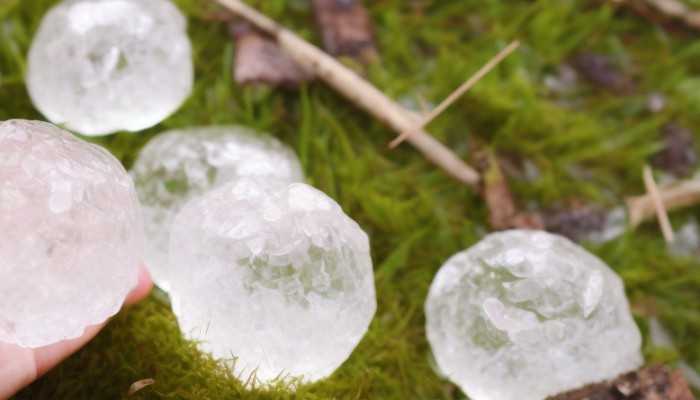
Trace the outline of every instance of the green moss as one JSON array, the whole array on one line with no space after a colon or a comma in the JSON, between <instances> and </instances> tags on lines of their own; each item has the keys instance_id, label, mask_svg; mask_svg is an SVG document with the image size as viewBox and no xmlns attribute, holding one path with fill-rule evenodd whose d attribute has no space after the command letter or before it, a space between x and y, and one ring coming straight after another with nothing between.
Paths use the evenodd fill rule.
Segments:
<instances>
[{"instance_id":1,"label":"green moss","mask_svg":"<svg viewBox=\"0 0 700 400\"><path fill-rule=\"evenodd\" d=\"M153 295L139 305L122 311L94 341L20 394L17 399L124 398L132 382L153 377L156 382L128 399L288 399L358 398L363 399L458 398L461 394L434 373L424 329L423 303L434 273L450 255L474 243L488 229L485 204L479 197L444 174L406 144L391 152L385 147L394 134L319 82L296 92L237 87L231 76L235 48L222 24L205 20L213 2L176 0L189 19L196 69L194 92L180 110L158 126L138 134L124 133L90 140L106 147L129 167L142 146L153 136L167 129L236 122L270 132L298 150L309 182L333 197L370 234L378 297L378 311L367 335L346 363L326 381L300 387L295 395L281 388L272 391L248 390L222 364L197 351L195 345L182 339L172 313ZM660 147L655 138L659 126L674 121L695 130L700 128L700 47L694 35L681 30L669 31L631 13L581 0L494 0L428 1L379 0L368 3L382 57L368 72L370 80L393 97L414 105L417 94L436 104L513 38L523 42L520 49L428 127L432 133L466 160L470 157L469 138L478 138L500 154L517 154L535 163L541 174L535 182L513 181L511 186L521 207L546 207L575 197L604 207L620 204L624 196L642 193L641 168ZM648 224L611 242L589 247L621 274L646 341L644 349L649 361L673 361L681 357L695 367L700 367L700 261L670 256L655 224ZM24 84L25 54L42 15L56 0L0 1L0 118L42 119L29 101ZM636 91L623 97L584 83L565 95L553 93L543 85L544 76L556 73L557 66L577 52L600 52L610 55L621 69L634 77ZM316 42L307 2L253 1L285 25ZM648 345L645 309L653 308L675 337L678 352L658 351ZM668 107L652 116L645 109L647 94L657 90L667 98ZM672 223L678 227L697 210L672 215Z\"/></svg>"}]
</instances>

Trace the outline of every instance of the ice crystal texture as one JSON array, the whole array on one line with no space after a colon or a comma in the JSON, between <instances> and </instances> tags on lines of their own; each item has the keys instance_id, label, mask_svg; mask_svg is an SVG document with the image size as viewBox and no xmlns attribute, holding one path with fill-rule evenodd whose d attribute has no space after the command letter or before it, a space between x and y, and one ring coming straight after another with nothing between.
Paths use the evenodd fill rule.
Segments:
<instances>
[{"instance_id":1,"label":"ice crystal texture","mask_svg":"<svg viewBox=\"0 0 700 400\"><path fill-rule=\"evenodd\" d=\"M100 323L117 312L129 291L136 285L144 240L143 225L138 203L131 179L118 161L104 149L85 142L50 124L36 121L11 120L0 123L0 252L0 342L15 343L24 347L37 347L80 336L87 325Z\"/></svg>"},{"instance_id":2,"label":"ice crystal texture","mask_svg":"<svg viewBox=\"0 0 700 400\"><path fill-rule=\"evenodd\" d=\"M283 189L270 187L254 179L243 178L215 189L187 204L174 219L171 235L172 302L181 329L188 337L202 341L202 350L211 352L215 357L230 359L235 356L234 372L245 380L255 369L257 378L267 384L278 376L303 377L303 381L314 381L328 376L347 359L366 331L376 309L375 289L367 236L355 222L345 215L338 204L321 192L303 183L292 184Z\"/></svg>"},{"instance_id":3,"label":"ice crystal texture","mask_svg":"<svg viewBox=\"0 0 700 400\"><path fill-rule=\"evenodd\" d=\"M512 230L489 235L472 247L453 256L440 268L431 286L426 304L427 334L439 368L471 398L477 400L539 399L592 382L607 379L640 366L642 362L640 333L631 316L621 279L598 258L561 236L536 231Z\"/></svg>"},{"instance_id":4,"label":"ice crystal texture","mask_svg":"<svg viewBox=\"0 0 700 400\"><path fill-rule=\"evenodd\" d=\"M168 261L169 232L173 217L188 201L223 183L245 176L257 177L281 185L303 181L303 172L296 154L288 147L273 137L256 135L254 131L243 127L226 126L222 127L198 127L167 132L156 136L142 150L131 171L143 209L147 235L146 262L157 285L169 292Z\"/></svg>"},{"instance_id":5,"label":"ice crystal texture","mask_svg":"<svg viewBox=\"0 0 700 400\"><path fill-rule=\"evenodd\" d=\"M50 10L45 16L33 40L28 57L27 86L33 103L50 120L86 135L102 135L122 130L137 131L155 125L177 109L192 89L193 71L190 42L186 34L186 21L178 9L168 0L66 0Z\"/></svg>"}]
</instances>

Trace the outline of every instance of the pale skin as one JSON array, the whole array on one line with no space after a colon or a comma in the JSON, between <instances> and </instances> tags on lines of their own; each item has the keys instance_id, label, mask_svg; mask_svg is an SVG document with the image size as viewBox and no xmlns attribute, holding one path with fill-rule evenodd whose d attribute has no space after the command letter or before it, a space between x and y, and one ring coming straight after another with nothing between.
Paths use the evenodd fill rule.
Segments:
<instances>
[{"instance_id":1,"label":"pale skin","mask_svg":"<svg viewBox=\"0 0 700 400\"><path fill-rule=\"evenodd\" d=\"M101 324L87 327L82 336L75 339L62 341L51 345L33 349L22 348L16 345L0 342L0 391L0 400L8 398L47 372L87 343L106 325L108 320ZM146 269L142 266L140 272L138 284L129 294L125 300L124 305L126 306L137 303L145 298L151 290L153 283Z\"/></svg>"}]
</instances>

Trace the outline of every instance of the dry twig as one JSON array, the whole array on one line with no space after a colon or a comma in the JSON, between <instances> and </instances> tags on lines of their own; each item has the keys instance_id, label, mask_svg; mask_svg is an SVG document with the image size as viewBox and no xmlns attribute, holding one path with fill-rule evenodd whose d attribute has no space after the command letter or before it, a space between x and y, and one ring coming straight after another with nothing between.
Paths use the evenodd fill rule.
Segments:
<instances>
[{"instance_id":1,"label":"dry twig","mask_svg":"<svg viewBox=\"0 0 700 400\"><path fill-rule=\"evenodd\" d=\"M418 125L404 131L389 144L389 148L393 149L406 140L413 134L426 126L467 91L511 53L520 45L517 40L512 42L495 56L486 64L482 67L473 75L469 78L457 89L451 94L440 104L427 115L423 119Z\"/></svg>"},{"instance_id":2,"label":"dry twig","mask_svg":"<svg viewBox=\"0 0 700 400\"><path fill-rule=\"evenodd\" d=\"M270 35L296 62L310 70L357 105L388 125L396 132L402 132L410 129L420 123L421 117L399 105L371 84L324 52L239 0L216 0L220 3L264 32ZM480 180L480 175L453 152L423 130L419 130L407 140L422 153L425 157L448 173L452 177L478 191Z\"/></svg>"},{"instance_id":3,"label":"dry twig","mask_svg":"<svg viewBox=\"0 0 700 400\"><path fill-rule=\"evenodd\" d=\"M643 178L645 187L651 198L662 232L667 243L674 243L674 234L672 229L665 209L652 174L651 168L648 166L643 167Z\"/></svg>"},{"instance_id":4,"label":"dry twig","mask_svg":"<svg viewBox=\"0 0 700 400\"><path fill-rule=\"evenodd\" d=\"M700 203L700 181L691 179L677 182L658 189L658 195L664 209L668 212ZM631 197L626 199L626 203L629 215L630 225L633 228L650 219L656 215L654 201L650 193L642 196Z\"/></svg>"}]
</instances>

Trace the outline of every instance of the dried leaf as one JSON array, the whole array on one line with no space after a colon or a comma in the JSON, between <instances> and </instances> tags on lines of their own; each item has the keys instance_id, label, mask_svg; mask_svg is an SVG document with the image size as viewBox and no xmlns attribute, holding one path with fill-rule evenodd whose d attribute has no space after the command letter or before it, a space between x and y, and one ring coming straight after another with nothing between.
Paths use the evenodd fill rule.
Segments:
<instances>
[{"instance_id":1,"label":"dried leaf","mask_svg":"<svg viewBox=\"0 0 700 400\"><path fill-rule=\"evenodd\" d=\"M694 10L690 8L682 0L613 0L614 4L623 6L630 9L639 15L656 23L665 23L666 27L675 27L675 22L678 21L683 23L688 27L696 29L700 29L700 11Z\"/></svg>"},{"instance_id":2,"label":"dried leaf","mask_svg":"<svg viewBox=\"0 0 700 400\"><path fill-rule=\"evenodd\" d=\"M368 61L378 58L378 53L372 31L372 24L366 9L359 0L313 0L312 5L315 21L321 37L324 50L334 56L346 56L361 61Z\"/></svg>"},{"instance_id":3,"label":"dried leaf","mask_svg":"<svg viewBox=\"0 0 700 400\"><path fill-rule=\"evenodd\" d=\"M591 233L602 230L605 222L606 214L604 210L585 205L580 202L576 201L565 207L560 207L544 212L543 217L546 231L559 234L564 236L575 242L579 242L586 239Z\"/></svg>"},{"instance_id":4,"label":"dried leaf","mask_svg":"<svg viewBox=\"0 0 700 400\"><path fill-rule=\"evenodd\" d=\"M572 391L547 398L551 400L617 400L624 399L647 400L692 400L693 396L688 385L687 381L680 370L672 371L663 366L650 366L620 376L614 380L601 383L592 384Z\"/></svg>"},{"instance_id":5,"label":"dried leaf","mask_svg":"<svg viewBox=\"0 0 700 400\"><path fill-rule=\"evenodd\" d=\"M605 55L584 53L574 56L571 61L572 65L583 78L595 85L614 93L621 94L630 93L634 91L631 78L622 74L611 60Z\"/></svg>"},{"instance_id":6,"label":"dried leaf","mask_svg":"<svg viewBox=\"0 0 700 400\"><path fill-rule=\"evenodd\" d=\"M478 165L482 172L483 176L483 195L489 210L488 222L495 229L501 230L510 228L533 229L543 229L544 225L542 218L538 214L521 213L517 210L513 196L507 184L506 178L503 174L496 158L491 151L483 151L478 156L479 160Z\"/></svg>"},{"instance_id":7,"label":"dried leaf","mask_svg":"<svg viewBox=\"0 0 700 400\"><path fill-rule=\"evenodd\" d=\"M697 155L695 151L693 136L691 132L684 128L676 125L666 125L661 129L660 137L666 147L654 156L651 161L653 166L673 175L679 176L685 176L689 174L695 169L697 162Z\"/></svg>"},{"instance_id":8,"label":"dried leaf","mask_svg":"<svg viewBox=\"0 0 700 400\"><path fill-rule=\"evenodd\" d=\"M315 76L292 60L290 56L279 47L274 41L252 29L247 23L233 22L229 24L229 31L236 39L236 59L234 67L234 80L241 85L247 85L264 84L291 89L297 88L302 84L313 80Z\"/></svg>"},{"instance_id":9,"label":"dried leaf","mask_svg":"<svg viewBox=\"0 0 700 400\"><path fill-rule=\"evenodd\" d=\"M141 390L146 387L154 384L155 380L151 378L147 378L135 382L131 385L127 395L131 395Z\"/></svg>"}]
</instances>

